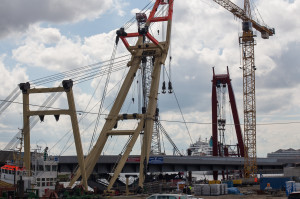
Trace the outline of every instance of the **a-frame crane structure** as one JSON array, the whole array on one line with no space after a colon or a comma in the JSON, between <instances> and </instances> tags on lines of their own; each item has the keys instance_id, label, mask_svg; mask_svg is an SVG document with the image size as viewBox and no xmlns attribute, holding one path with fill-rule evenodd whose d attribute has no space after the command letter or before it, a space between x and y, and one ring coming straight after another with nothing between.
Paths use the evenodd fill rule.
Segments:
<instances>
[{"instance_id":1,"label":"a-frame crane structure","mask_svg":"<svg viewBox=\"0 0 300 199\"><path fill-rule=\"evenodd\" d=\"M244 149L244 144L242 134L239 117L232 85L229 73L229 70L227 66L227 74L215 74L214 68L213 68L212 91L212 129L213 151L213 156L234 156L243 157L245 156ZM223 117L219 117L226 115L221 111L220 102L218 96L218 91L226 89L226 86L228 90L229 100L231 105L231 109L236 133L237 140L238 142L236 148L236 150L233 155L229 153L229 149L227 145L223 145L222 140L217 138L224 136L226 121ZM213 176L214 180L218 180L218 171L214 171ZM221 98L226 96L220 96ZM226 102L221 102L224 103Z\"/></svg>"},{"instance_id":2,"label":"a-frame crane structure","mask_svg":"<svg viewBox=\"0 0 300 199\"><path fill-rule=\"evenodd\" d=\"M218 91L222 86L223 88L224 89L228 89L229 100L231 105L231 109L235 127L237 140L238 141L236 154L233 154L239 156L244 157L244 143L243 141L241 128L237 109L236 102L232 86L228 67L227 68L227 74L215 74L214 67L213 69L212 92L212 127L213 149L213 156L222 156L222 155L221 151L224 149L220 149L218 137L218 130L224 130L222 129L226 124L226 123L225 119L221 118L219 118L219 114L217 114L221 111L217 109L222 108L218 106L220 102L218 100ZM226 154L223 155L227 156Z\"/></svg>"},{"instance_id":3,"label":"a-frame crane structure","mask_svg":"<svg viewBox=\"0 0 300 199\"><path fill-rule=\"evenodd\" d=\"M147 170L151 145L152 135L157 103L159 81L160 79L161 65L164 64L167 56L170 43L171 30L172 24L173 4L174 0L156 0L151 12L147 18L146 13L137 13L136 17L138 24L138 32L134 33L126 33L124 27L117 31L116 43L121 39L127 49L132 55L131 59L127 64L130 68L113 105L107 117L104 125L95 145L86 157L84 161L86 167L85 171L88 178L92 172L109 136L130 136L123 154L114 170L107 189L110 190L118 177L137 139L141 132L144 132L141 150L139 178L139 186L143 188L143 184ZM153 70L151 76L152 77L148 103L146 108L142 112L142 114L132 113L134 114L120 114L121 108L125 100L134 79L141 65L142 60L146 58L153 60ZM167 28L165 41L160 42L151 35L149 31L150 26L156 22L167 22ZM140 120L135 130L119 130L114 128L119 120ZM157 10L161 6L168 6L168 13L164 16L158 16ZM77 170L69 185L72 186L74 183L82 174L82 170ZM134 38L132 37L139 38L134 46L131 46L127 40L127 38Z\"/></svg>"},{"instance_id":4,"label":"a-frame crane structure","mask_svg":"<svg viewBox=\"0 0 300 199\"><path fill-rule=\"evenodd\" d=\"M256 71L254 52L254 47L256 43L254 37L256 36L253 32L253 28L260 32L263 39L269 39L269 36L273 36L275 32L274 28L270 28L266 26L260 24L252 19L251 13L250 4L249 0L244 0L244 9L241 8L233 3L229 0L212 0L214 1L232 13L243 21L242 24L243 32L239 39L240 46L242 44L243 76L243 93L244 115L244 132L245 154L244 174L246 178L252 177L257 174L256 149L256 110L255 87L255 69Z\"/></svg>"}]
</instances>

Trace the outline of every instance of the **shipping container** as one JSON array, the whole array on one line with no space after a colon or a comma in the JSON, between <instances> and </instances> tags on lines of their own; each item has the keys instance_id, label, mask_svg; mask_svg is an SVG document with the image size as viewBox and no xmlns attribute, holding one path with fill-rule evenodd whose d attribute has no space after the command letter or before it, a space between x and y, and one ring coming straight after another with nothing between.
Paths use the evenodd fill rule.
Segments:
<instances>
[{"instance_id":1,"label":"shipping container","mask_svg":"<svg viewBox=\"0 0 300 199\"><path fill-rule=\"evenodd\" d=\"M268 183L269 183L273 190L274 189L285 190L286 186L286 182L292 180L288 177L264 177L260 178L260 188L261 190L265 190L265 187L266 189Z\"/></svg>"}]
</instances>

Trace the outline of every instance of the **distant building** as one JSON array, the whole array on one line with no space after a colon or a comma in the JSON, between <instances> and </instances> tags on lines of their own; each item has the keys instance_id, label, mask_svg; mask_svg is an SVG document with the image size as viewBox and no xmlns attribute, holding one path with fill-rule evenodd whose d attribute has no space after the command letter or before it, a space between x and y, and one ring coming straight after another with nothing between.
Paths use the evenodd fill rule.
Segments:
<instances>
[{"instance_id":1,"label":"distant building","mask_svg":"<svg viewBox=\"0 0 300 199\"><path fill-rule=\"evenodd\" d=\"M300 158L300 149L296 149L296 150L291 148L289 149L280 149L274 152L268 153L267 156L269 158L274 158L285 159Z\"/></svg>"}]
</instances>

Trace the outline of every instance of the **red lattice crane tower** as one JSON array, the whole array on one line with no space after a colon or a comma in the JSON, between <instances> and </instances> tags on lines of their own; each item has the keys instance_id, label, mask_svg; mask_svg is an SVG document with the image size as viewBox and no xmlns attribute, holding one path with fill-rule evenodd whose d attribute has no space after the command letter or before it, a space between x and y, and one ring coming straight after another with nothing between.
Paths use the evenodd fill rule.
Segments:
<instances>
[{"instance_id":1,"label":"red lattice crane tower","mask_svg":"<svg viewBox=\"0 0 300 199\"><path fill-rule=\"evenodd\" d=\"M246 178L255 176L257 172L256 151L256 111L255 88L255 69L256 71L254 52L254 47L256 43L254 37L256 36L253 32L253 27L260 32L263 39L269 39L269 36L273 36L275 33L275 29L260 24L252 19L251 14L250 4L249 0L244 0L244 9L241 8L233 3L229 0L212 0L214 1L232 13L243 21L242 24L243 32L239 39L240 46L242 44L243 76L243 93L244 115L244 137L245 151L244 174Z\"/></svg>"}]
</instances>

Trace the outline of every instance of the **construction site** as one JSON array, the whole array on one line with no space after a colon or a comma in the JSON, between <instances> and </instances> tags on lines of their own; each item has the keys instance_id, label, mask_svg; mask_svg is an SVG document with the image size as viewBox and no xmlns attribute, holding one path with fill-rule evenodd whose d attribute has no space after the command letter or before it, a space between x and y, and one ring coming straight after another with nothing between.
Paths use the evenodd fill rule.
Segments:
<instances>
[{"instance_id":1,"label":"construction site","mask_svg":"<svg viewBox=\"0 0 300 199\"><path fill-rule=\"evenodd\" d=\"M226 198L300 198L300 170L297 150L278 150L282 143L273 143L275 150L268 151L268 157L259 157L258 152L265 147L258 148L256 81L256 72L259 67L256 63L262 55L254 50L261 47L273 49L263 42L276 39L275 30L276 24L267 25L256 10L255 2L245 0L239 5L229 0L211 0L212 5L219 6L225 11L231 14L240 25L234 45L239 47L240 57L230 57L236 62L240 62L240 66L230 66L231 63L220 63L210 66L210 81L207 86L210 91L210 115L204 114L210 122L207 122L199 116L184 116L176 91L176 79L172 77L172 67L177 60L172 53L173 49L181 49L184 57L184 41L174 41L172 31L179 29L175 16L177 0L151 0L144 8L140 8L129 21L114 31L112 52L107 60L19 83L13 91L7 91L5 99L0 101L0 116L9 112L12 105L21 107L22 126L0 152L1 177L0 182L0 198L136 198L159 199ZM164 96L174 96L178 111L173 115L173 108L163 109L171 105L171 99L159 100ZM190 132L200 130L188 126L192 124L206 125L205 136ZM185 98L192 103L194 92L192 88L184 88ZM43 129L56 142L49 145L47 138L43 140ZM75 93L92 89L85 97L91 95L89 99ZM241 91L241 95L235 95L235 84ZM41 138L37 138L35 127L40 129ZM40 127L51 120L51 125ZM172 113L167 116L161 116L168 111ZM223 46L219 54L228 47ZM181 79L188 79L183 73ZM190 143L183 150L184 143ZM181 127L177 126L176 122L181 123ZM197 106L190 108L196 111Z\"/></svg>"}]
</instances>

